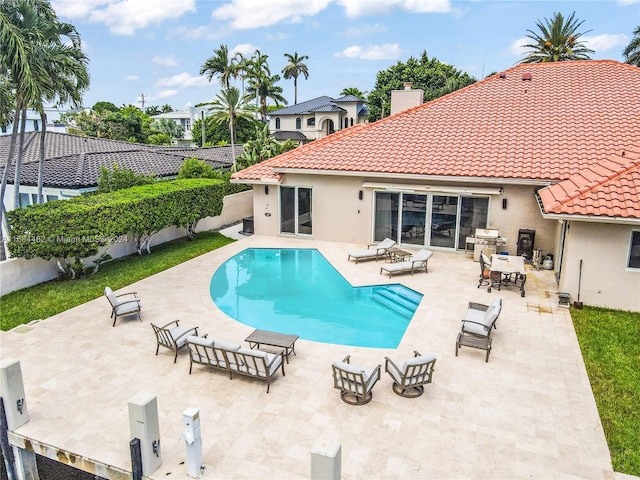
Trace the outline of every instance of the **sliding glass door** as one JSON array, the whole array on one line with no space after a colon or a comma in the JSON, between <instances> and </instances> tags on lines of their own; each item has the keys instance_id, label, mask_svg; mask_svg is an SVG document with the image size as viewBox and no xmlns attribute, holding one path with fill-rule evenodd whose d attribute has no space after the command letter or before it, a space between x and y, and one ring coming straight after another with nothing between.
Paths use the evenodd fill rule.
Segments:
<instances>
[{"instance_id":1,"label":"sliding glass door","mask_svg":"<svg viewBox=\"0 0 640 480\"><path fill-rule=\"evenodd\" d=\"M378 242L388 238L398 241L398 213L400 194L398 193L376 192L375 199L374 242Z\"/></svg>"},{"instance_id":2,"label":"sliding glass door","mask_svg":"<svg viewBox=\"0 0 640 480\"><path fill-rule=\"evenodd\" d=\"M280 186L280 229L281 233L308 235L312 234L312 188Z\"/></svg>"},{"instance_id":3,"label":"sliding glass door","mask_svg":"<svg viewBox=\"0 0 640 480\"><path fill-rule=\"evenodd\" d=\"M427 195L402 193L402 212L401 217L402 221L401 228L401 243L419 245L425 245L425 231L427 207Z\"/></svg>"}]
</instances>

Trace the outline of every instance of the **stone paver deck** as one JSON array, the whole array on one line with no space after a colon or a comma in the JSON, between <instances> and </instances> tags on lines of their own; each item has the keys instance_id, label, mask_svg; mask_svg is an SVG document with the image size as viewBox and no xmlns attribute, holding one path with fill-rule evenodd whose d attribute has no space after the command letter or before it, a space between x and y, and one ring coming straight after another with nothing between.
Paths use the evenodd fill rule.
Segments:
<instances>
[{"instance_id":1,"label":"stone paver deck","mask_svg":"<svg viewBox=\"0 0 640 480\"><path fill-rule=\"evenodd\" d=\"M347 262L348 244L252 236L122 289L137 291L143 302L142 320L121 320L112 328L108 301L102 297L31 326L0 333L2 358L20 359L31 420L16 433L122 469L130 469L127 400L141 390L158 395L163 463L152 479L187 478L181 414L189 405L201 409L205 479L305 479L310 475L310 451L318 438L342 443L342 479L476 478L614 479L609 453L568 310L558 307L552 271L529 272L525 299L514 289L490 292L476 288L479 268L466 254L437 251L429 262L429 273L389 277L379 274L379 262ZM188 356L183 352L174 365L172 353L166 350L155 357L155 339L149 323L163 324L178 318L184 326L196 325L211 336L240 343L254 329L230 319L217 309L209 296L209 283L215 269L233 254L250 247L316 247L352 284L403 283L425 295L397 350L349 347L299 340L284 377L275 378L267 395L264 383L246 378L229 379L224 373L197 366L189 376ZM374 367L387 355L395 359L412 356L413 349L437 354L434 381L418 399L406 399L393 394L390 377L384 373L369 404L356 407L343 403L332 384L331 363L351 353L353 363ZM488 364L483 351L464 347L455 358L455 339L469 300L488 304L499 294L505 299Z\"/></svg>"}]
</instances>

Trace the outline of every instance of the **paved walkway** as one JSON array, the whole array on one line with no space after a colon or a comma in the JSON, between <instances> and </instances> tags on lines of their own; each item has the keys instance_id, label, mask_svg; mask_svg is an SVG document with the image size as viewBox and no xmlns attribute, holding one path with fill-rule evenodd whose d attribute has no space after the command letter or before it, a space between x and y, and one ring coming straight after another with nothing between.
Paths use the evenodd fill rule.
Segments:
<instances>
[{"instance_id":1,"label":"paved walkway","mask_svg":"<svg viewBox=\"0 0 640 480\"><path fill-rule=\"evenodd\" d=\"M143 301L143 322L123 320L111 327L109 303L102 297L36 324L0 334L2 356L20 359L31 421L17 430L19 434L122 469L130 468L127 400L140 391L156 393L159 405L163 463L152 479L187 478L181 413L189 406L200 407L204 447L205 479L302 479L310 477L310 451L318 438L342 443L342 479L453 479L462 478L614 479L609 453L568 310L558 307L552 271L529 272L525 299L515 289L489 292L476 288L479 267L465 254L437 252L429 262L429 273L389 277L380 275L377 262L347 263L348 244L252 236L131 285L122 291L136 290ZM244 378L229 379L226 374L199 367L189 376L186 353L174 365L171 351L155 356L155 340L149 323L163 324L177 318L215 337L240 343L253 329L230 319L220 312L209 297L209 282L214 271L229 257L248 247L316 247L354 285L401 282L425 295L397 350L349 347L299 340L284 377L276 377L268 395L264 383ZM405 399L394 394L387 373L375 387L373 400L366 406L353 407L342 402L332 384L331 363L351 353L353 363L371 367L384 361L384 355L397 359L411 356L413 350L436 353L438 359L433 383L419 399ZM488 303L499 294L505 299L489 362L485 364L483 351L463 347L458 358L454 354L455 340L468 300Z\"/></svg>"}]
</instances>

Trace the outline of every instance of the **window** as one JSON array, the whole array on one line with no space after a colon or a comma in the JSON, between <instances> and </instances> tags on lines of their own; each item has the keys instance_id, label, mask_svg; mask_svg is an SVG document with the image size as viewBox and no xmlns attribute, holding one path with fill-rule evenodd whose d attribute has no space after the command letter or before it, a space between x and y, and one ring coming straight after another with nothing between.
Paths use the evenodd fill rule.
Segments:
<instances>
[{"instance_id":1,"label":"window","mask_svg":"<svg viewBox=\"0 0 640 480\"><path fill-rule=\"evenodd\" d=\"M38 120L33 120L34 130L36 132L40 131L39 130L39 124Z\"/></svg>"},{"instance_id":2,"label":"window","mask_svg":"<svg viewBox=\"0 0 640 480\"><path fill-rule=\"evenodd\" d=\"M53 201L58 200L58 196L56 195L46 195L46 201L49 202Z\"/></svg>"},{"instance_id":3,"label":"window","mask_svg":"<svg viewBox=\"0 0 640 480\"><path fill-rule=\"evenodd\" d=\"M311 188L287 186L280 186L280 229L281 233L287 233L303 235L312 235L312 192Z\"/></svg>"},{"instance_id":4,"label":"window","mask_svg":"<svg viewBox=\"0 0 640 480\"><path fill-rule=\"evenodd\" d=\"M24 193L20 193L19 196L19 207L21 207L22 208L27 206L30 205L30 198L29 194Z\"/></svg>"},{"instance_id":5,"label":"window","mask_svg":"<svg viewBox=\"0 0 640 480\"><path fill-rule=\"evenodd\" d=\"M629 252L627 268L640 269L640 230L635 230L631 232L631 235Z\"/></svg>"},{"instance_id":6,"label":"window","mask_svg":"<svg viewBox=\"0 0 640 480\"><path fill-rule=\"evenodd\" d=\"M355 125L354 124L354 120L352 117L350 120L351 126Z\"/></svg>"},{"instance_id":7,"label":"window","mask_svg":"<svg viewBox=\"0 0 640 480\"><path fill-rule=\"evenodd\" d=\"M301 119L302 118L298 117L296 119L296 129L301 129L301 123L302 125Z\"/></svg>"},{"instance_id":8,"label":"window","mask_svg":"<svg viewBox=\"0 0 640 480\"><path fill-rule=\"evenodd\" d=\"M279 117L278 116L275 120L275 127L276 129L280 129L281 127L281 122Z\"/></svg>"},{"instance_id":9,"label":"window","mask_svg":"<svg viewBox=\"0 0 640 480\"><path fill-rule=\"evenodd\" d=\"M315 126L315 117L307 119L307 126Z\"/></svg>"}]
</instances>

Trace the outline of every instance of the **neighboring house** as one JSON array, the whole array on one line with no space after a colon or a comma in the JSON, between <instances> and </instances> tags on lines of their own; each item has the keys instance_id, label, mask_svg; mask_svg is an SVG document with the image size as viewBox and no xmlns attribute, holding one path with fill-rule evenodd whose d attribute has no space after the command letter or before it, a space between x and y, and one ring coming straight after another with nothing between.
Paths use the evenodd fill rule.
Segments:
<instances>
[{"instance_id":1,"label":"neighboring house","mask_svg":"<svg viewBox=\"0 0 640 480\"><path fill-rule=\"evenodd\" d=\"M51 107L45 109L47 124L47 132L53 132L66 133L66 125L60 121L61 114L65 113L55 108ZM27 110L27 119L25 125L25 132L37 132L42 130L42 119L40 113L32 110ZM5 127L0 127L0 136L5 135L9 135L12 133L13 123L11 123Z\"/></svg>"},{"instance_id":2,"label":"neighboring house","mask_svg":"<svg viewBox=\"0 0 640 480\"><path fill-rule=\"evenodd\" d=\"M279 141L292 140L301 144L317 139L358 124L367 123L368 110L363 99L350 95L334 99L327 96L323 96L281 109L269 112L269 125L271 134Z\"/></svg>"},{"instance_id":3,"label":"neighboring house","mask_svg":"<svg viewBox=\"0 0 640 480\"><path fill-rule=\"evenodd\" d=\"M153 119L167 118L172 120L178 125L183 127L184 133L183 139L176 140L177 145L190 145L194 144L192 133L192 129L195 122L211 115L208 105L203 107L191 107L187 109L160 114L150 117Z\"/></svg>"},{"instance_id":4,"label":"neighboring house","mask_svg":"<svg viewBox=\"0 0 640 480\"><path fill-rule=\"evenodd\" d=\"M228 169L233 163L230 146L203 148L175 147L164 147L91 137L48 132L45 136L45 161L43 183L43 195L47 201L69 198L96 189L102 166L110 168L116 163L121 168L127 168L141 174L163 177L175 177L184 160L188 158L198 158L207 162L215 169ZM40 148L40 133L32 132L26 135L21 172L20 207L37 203L37 188ZM8 210L13 208L14 189L13 188L14 173L13 166L9 173L9 179L4 203ZM0 162L5 163L8 156L10 136L0 136ZM236 147L236 156L241 155L243 147L240 145ZM0 176L5 168L3 164L0 168Z\"/></svg>"},{"instance_id":5,"label":"neighboring house","mask_svg":"<svg viewBox=\"0 0 640 480\"><path fill-rule=\"evenodd\" d=\"M234 174L233 181L254 185L254 228L256 234L308 237L313 239L364 244L391 237L401 245L464 252L477 228L497 229L507 242L501 249L517 255L523 245L518 239L533 230L535 235L531 247L553 256L559 289L588 304L640 311L640 163L640 68L605 60L518 65L453 93L370 124L358 124Z\"/></svg>"}]
</instances>

